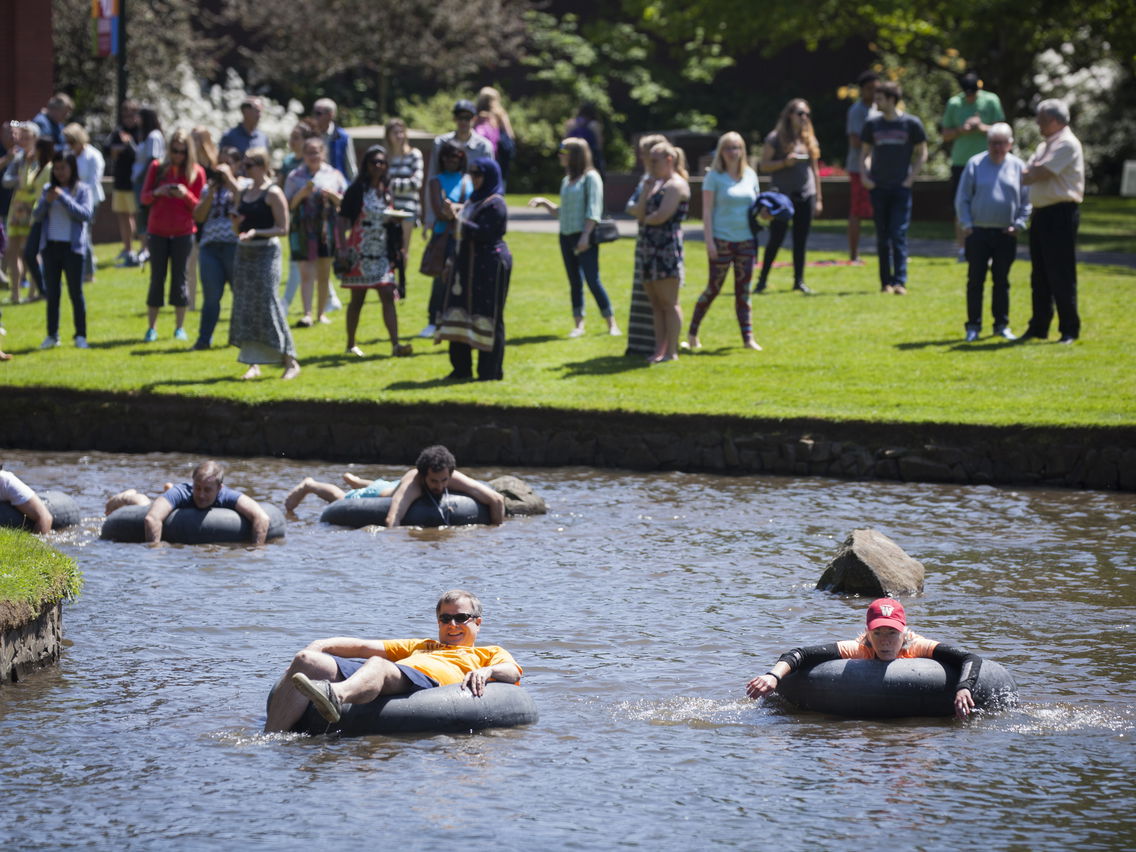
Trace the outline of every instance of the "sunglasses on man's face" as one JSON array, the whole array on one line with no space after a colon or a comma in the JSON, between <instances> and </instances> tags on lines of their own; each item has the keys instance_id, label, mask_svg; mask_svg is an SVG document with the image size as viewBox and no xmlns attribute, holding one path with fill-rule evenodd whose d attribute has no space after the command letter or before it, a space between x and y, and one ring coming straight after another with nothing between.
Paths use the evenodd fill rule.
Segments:
<instances>
[{"instance_id":1,"label":"sunglasses on man's face","mask_svg":"<svg viewBox=\"0 0 1136 852\"><path fill-rule=\"evenodd\" d=\"M458 624L464 624L477 617L471 613L443 613L438 616L438 620L445 624L457 623Z\"/></svg>"}]
</instances>

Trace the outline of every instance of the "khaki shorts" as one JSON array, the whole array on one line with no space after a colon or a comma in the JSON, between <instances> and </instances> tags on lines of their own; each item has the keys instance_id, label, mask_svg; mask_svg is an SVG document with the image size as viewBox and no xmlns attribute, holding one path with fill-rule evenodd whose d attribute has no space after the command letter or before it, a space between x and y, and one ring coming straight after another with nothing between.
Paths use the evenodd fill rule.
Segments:
<instances>
[{"instance_id":1,"label":"khaki shorts","mask_svg":"<svg viewBox=\"0 0 1136 852\"><path fill-rule=\"evenodd\" d=\"M132 190L119 190L115 189L112 195L112 210L116 213L123 213L134 214L138 212L138 207L136 199Z\"/></svg>"}]
</instances>

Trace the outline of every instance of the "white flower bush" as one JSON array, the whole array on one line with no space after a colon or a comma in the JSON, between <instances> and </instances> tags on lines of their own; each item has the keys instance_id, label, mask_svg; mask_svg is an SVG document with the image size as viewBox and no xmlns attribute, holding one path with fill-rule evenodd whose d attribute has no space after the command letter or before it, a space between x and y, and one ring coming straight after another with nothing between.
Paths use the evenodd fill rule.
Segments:
<instances>
[{"instance_id":1,"label":"white flower bush","mask_svg":"<svg viewBox=\"0 0 1136 852\"><path fill-rule=\"evenodd\" d=\"M203 85L187 64L181 64L175 73L180 82L176 89L153 82L141 93L140 100L155 107L167 135L176 128L190 129L199 125L209 128L216 143L227 130L241 122L240 103L249 94L241 77L233 68L226 69L224 84ZM269 138L274 165L278 166L288 152L287 139L296 122L304 113L304 106L294 98L285 105L258 94L263 104L259 127Z\"/></svg>"}]
</instances>

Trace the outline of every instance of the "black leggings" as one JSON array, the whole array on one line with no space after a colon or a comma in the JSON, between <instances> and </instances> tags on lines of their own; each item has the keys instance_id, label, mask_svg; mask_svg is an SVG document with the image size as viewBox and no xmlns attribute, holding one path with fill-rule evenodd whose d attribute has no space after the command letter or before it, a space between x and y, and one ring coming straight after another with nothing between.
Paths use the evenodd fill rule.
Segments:
<instances>
[{"instance_id":1,"label":"black leggings","mask_svg":"<svg viewBox=\"0 0 1136 852\"><path fill-rule=\"evenodd\" d=\"M185 307L188 303L187 278L187 264L194 242L193 234L169 237L150 234L149 239L151 274L147 305L153 308L161 308L163 304L163 292L168 266L169 270L169 303L176 307Z\"/></svg>"},{"instance_id":2,"label":"black leggings","mask_svg":"<svg viewBox=\"0 0 1136 852\"><path fill-rule=\"evenodd\" d=\"M815 207L815 196L804 196L794 193L789 195L794 205L794 214L792 219L793 235L793 251L794 285L804 283L804 276L807 242ZM769 238L765 250L760 278L761 283L766 281L780 247L788 229L787 223L779 219L774 219L769 226Z\"/></svg>"}]
</instances>

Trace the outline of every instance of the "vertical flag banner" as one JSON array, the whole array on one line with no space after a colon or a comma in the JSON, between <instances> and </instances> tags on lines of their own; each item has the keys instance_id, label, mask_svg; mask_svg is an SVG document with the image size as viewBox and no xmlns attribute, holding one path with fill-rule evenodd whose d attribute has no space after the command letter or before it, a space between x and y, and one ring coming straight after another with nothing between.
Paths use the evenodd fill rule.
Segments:
<instances>
[{"instance_id":1,"label":"vertical flag banner","mask_svg":"<svg viewBox=\"0 0 1136 852\"><path fill-rule=\"evenodd\" d=\"M95 52L100 58L119 54L119 36L120 14L119 0L92 0L93 39Z\"/></svg>"}]
</instances>

